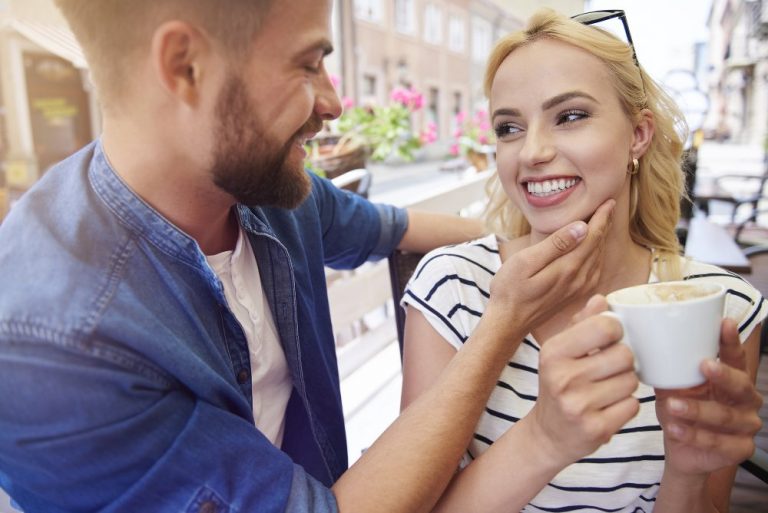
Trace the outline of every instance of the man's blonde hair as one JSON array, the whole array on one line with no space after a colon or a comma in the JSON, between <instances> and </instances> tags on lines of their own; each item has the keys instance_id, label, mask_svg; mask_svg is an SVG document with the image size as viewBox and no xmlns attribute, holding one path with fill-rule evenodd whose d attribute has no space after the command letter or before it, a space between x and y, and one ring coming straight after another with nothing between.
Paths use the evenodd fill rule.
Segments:
<instances>
[{"instance_id":1,"label":"man's blonde hair","mask_svg":"<svg viewBox=\"0 0 768 513\"><path fill-rule=\"evenodd\" d=\"M103 105L107 107L119 103L119 99L140 55L149 51L152 34L163 23L174 19L188 22L200 28L217 41L232 59L246 56L251 42L268 10L274 0L55 0L83 49Z\"/></svg>"},{"instance_id":2,"label":"man's blonde hair","mask_svg":"<svg viewBox=\"0 0 768 513\"><path fill-rule=\"evenodd\" d=\"M634 62L631 47L609 33L594 26L587 26L548 9L542 9L533 15L524 29L503 38L494 48L489 58L484 82L485 92L489 99L492 83L500 66L507 56L517 49L540 39L556 40L587 51L602 61L608 69L623 109L631 120L636 121L641 110L648 108L654 115L655 133L647 150L640 160L639 171L631 177L630 234L633 242L656 251L657 262L656 271L661 279L676 279L680 277L679 255L681 249L675 231L680 215L680 201L684 194L684 178L680 164L684 140L675 128L684 134L688 130L681 112L670 97ZM492 231L514 238L530 233L530 226L522 214L507 197L496 175L489 185L490 200L486 215L486 222Z\"/></svg>"}]
</instances>

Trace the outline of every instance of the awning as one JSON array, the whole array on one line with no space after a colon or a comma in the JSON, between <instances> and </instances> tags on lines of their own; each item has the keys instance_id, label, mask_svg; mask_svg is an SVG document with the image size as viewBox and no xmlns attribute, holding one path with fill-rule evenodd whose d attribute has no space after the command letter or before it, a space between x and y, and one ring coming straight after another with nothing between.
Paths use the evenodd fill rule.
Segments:
<instances>
[{"instance_id":1,"label":"awning","mask_svg":"<svg viewBox=\"0 0 768 513\"><path fill-rule=\"evenodd\" d=\"M15 19L10 19L10 28L37 45L57 56L71 62L76 68L87 69L87 63L84 57L82 50L71 31L66 26L60 25L51 25L30 21Z\"/></svg>"}]
</instances>

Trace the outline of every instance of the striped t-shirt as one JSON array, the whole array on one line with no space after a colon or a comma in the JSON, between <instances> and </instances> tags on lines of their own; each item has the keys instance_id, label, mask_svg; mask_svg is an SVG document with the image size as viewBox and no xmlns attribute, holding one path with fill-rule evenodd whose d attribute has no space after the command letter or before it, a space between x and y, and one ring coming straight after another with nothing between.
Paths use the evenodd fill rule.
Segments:
<instances>
[{"instance_id":1,"label":"striped t-shirt","mask_svg":"<svg viewBox=\"0 0 768 513\"><path fill-rule=\"evenodd\" d=\"M640 401L640 412L597 451L562 470L522 511L529 512L586 511L639 513L652 511L662 475L664 462L663 437L655 411L654 389L641 383L635 395ZM458 350L476 327L489 299L490 281L501 265L497 239L493 235L468 243L439 249L425 255L407 286L403 301L422 312L435 330ZM502 372L476 428L465 461L476 458L517 421L529 413L538 397L539 344L529 333ZM711 281L724 284L727 289L725 315L738 321L740 336L743 342L765 316L768 307L759 292L737 275L715 266L686 260L683 264L684 280ZM652 273L649 282L659 281Z\"/></svg>"}]
</instances>

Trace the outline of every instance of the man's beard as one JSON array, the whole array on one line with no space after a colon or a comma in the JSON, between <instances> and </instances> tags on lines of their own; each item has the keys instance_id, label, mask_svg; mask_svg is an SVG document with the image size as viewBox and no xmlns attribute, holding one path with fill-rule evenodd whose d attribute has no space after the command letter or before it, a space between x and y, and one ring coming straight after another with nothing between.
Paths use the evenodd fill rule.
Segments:
<instances>
[{"instance_id":1,"label":"man's beard","mask_svg":"<svg viewBox=\"0 0 768 513\"><path fill-rule=\"evenodd\" d=\"M311 189L311 180L301 165L289 165L286 158L302 134L319 131L323 122L313 116L301 129L282 145L259 125L255 111L249 99L245 84L239 76L232 75L224 85L217 101L214 160L211 170L215 185L231 195L240 203L250 206L265 206L291 209L297 207L307 196Z\"/></svg>"}]
</instances>

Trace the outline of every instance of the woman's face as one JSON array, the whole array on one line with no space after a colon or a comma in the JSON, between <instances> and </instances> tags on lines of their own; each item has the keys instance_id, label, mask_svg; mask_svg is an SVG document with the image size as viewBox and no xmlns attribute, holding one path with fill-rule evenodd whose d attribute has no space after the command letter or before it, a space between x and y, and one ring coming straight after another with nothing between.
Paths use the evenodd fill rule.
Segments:
<instances>
[{"instance_id":1,"label":"woman's face","mask_svg":"<svg viewBox=\"0 0 768 513\"><path fill-rule=\"evenodd\" d=\"M621 106L606 66L588 52L561 42L544 39L515 50L505 59L498 70L491 88L492 123L497 135L497 163L501 182L509 198L522 212L531 225L533 234L548 234L574 220L588 220L600 204L610 198L617 199L616 213L628 212L630 179L627 171L635 135L632 124Z\"/></svg>"}]
</instances>

